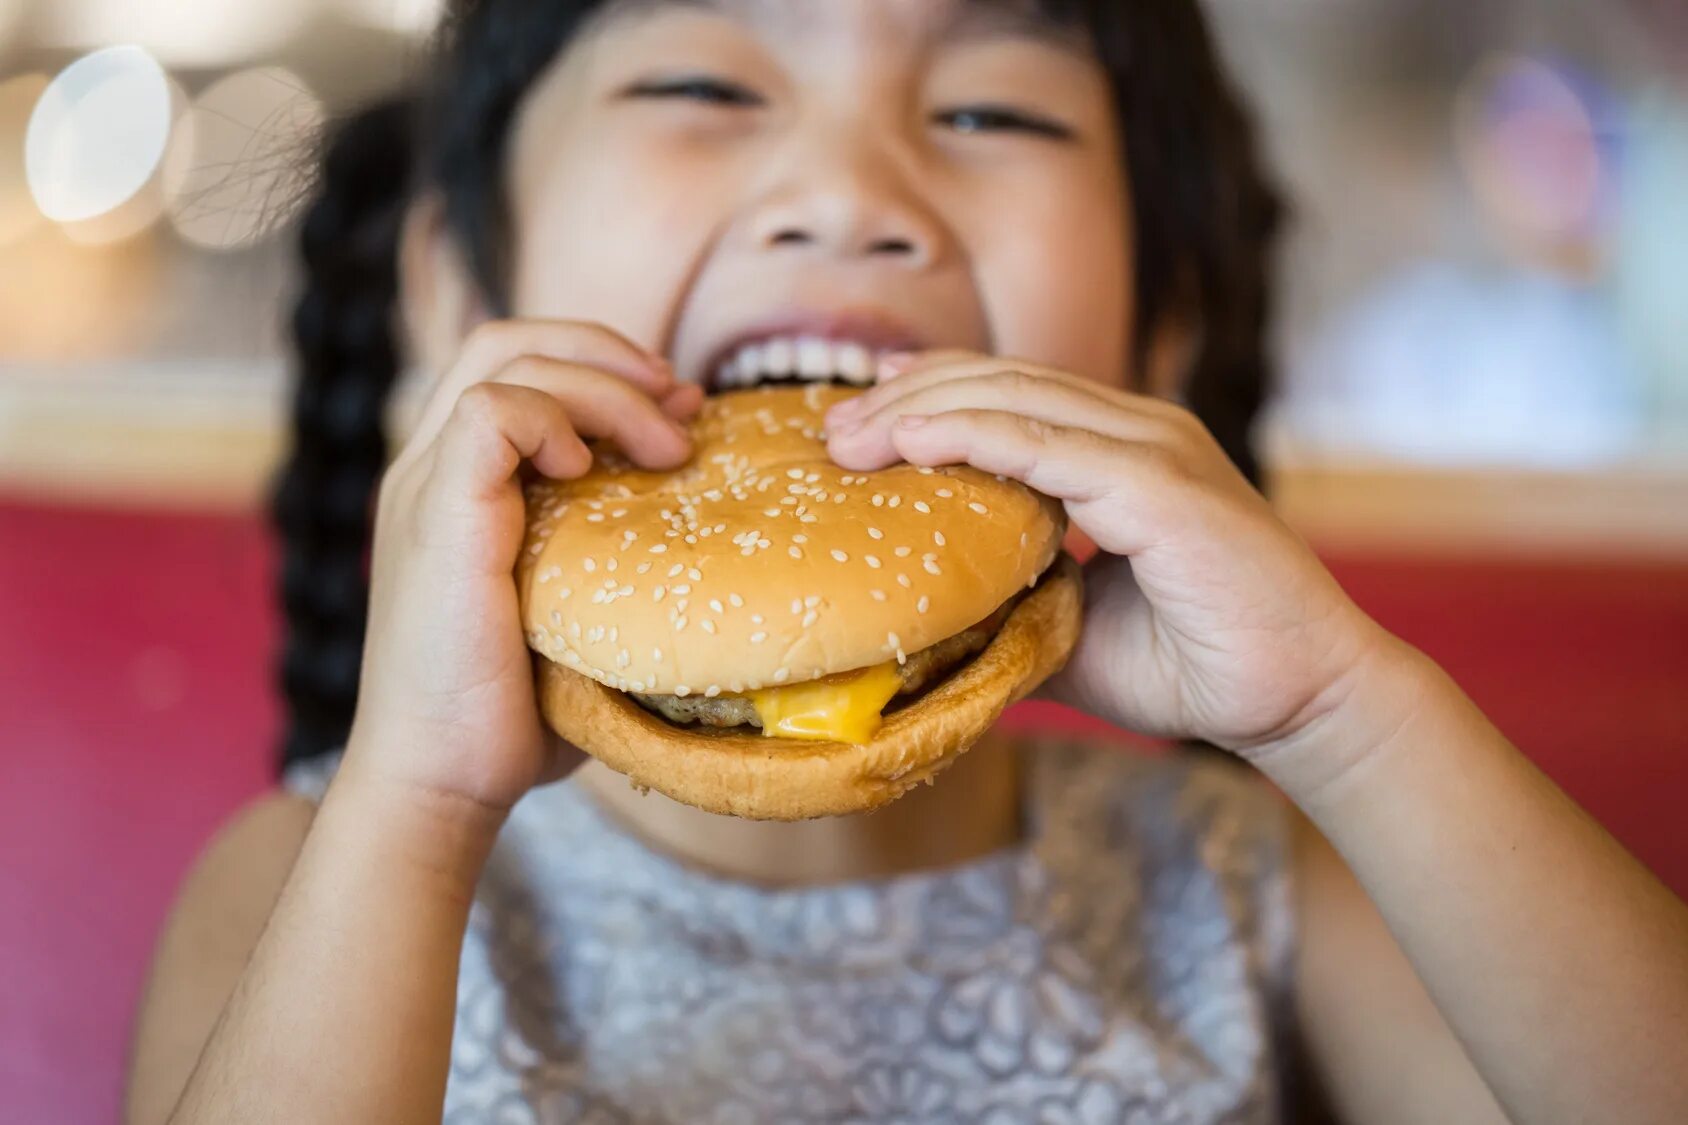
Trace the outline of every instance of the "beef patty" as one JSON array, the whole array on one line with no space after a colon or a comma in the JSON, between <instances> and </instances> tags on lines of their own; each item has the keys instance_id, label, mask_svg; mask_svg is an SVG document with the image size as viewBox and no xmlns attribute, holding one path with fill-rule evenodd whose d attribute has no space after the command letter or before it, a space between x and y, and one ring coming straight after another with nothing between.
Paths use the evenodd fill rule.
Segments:
<instances>
[{"instance_id":1,"label":"beef patty","mask_svg":"<svg viewBox=\"0 0 1688 1125\"><path fill-rule=\"evenodd\" d=\"M963 631L907 656L906 661L897 667L901 682L897 697L912 695L936 682L987 646L1022 595L1016 595L985 619ZM696 695L685 696L630 693L640 704L677 724L697 723L706 727L722 728L749 726L760 729L761 722L750 699L742 695L721 694L713 698Z\"/></svg>"}]
</instances>

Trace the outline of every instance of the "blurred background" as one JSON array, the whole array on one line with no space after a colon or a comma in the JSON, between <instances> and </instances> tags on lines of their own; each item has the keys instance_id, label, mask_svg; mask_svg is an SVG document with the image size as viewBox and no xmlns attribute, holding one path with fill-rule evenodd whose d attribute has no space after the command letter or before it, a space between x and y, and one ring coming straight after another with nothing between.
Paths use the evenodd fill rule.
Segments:
<instances>
[{"instance_id":1,"label":"blurred background","mask_svg":"<svg viewBox=\"0 0 1688 1125\"><path fill-rule=\"evenodd\" d=\"M1688 7L1677 0L1210 0L1224 43L1264 122L1270 150L1298 211L1281 264L1280 393L1264 430L1276 500L1369 611L1444 663L1520 745L1680 892L1688 889L1688 175ZM308 153L321 123L414 74L435 0L0 0L0 1103L18 1120L115 1121L128 1028L153 936L187 862L229 812L270 783L278 714L269 683L276 630L262 498L284 443L288 375L282 349L295 213L308 187Z\"/></svg>"}]
</instances>

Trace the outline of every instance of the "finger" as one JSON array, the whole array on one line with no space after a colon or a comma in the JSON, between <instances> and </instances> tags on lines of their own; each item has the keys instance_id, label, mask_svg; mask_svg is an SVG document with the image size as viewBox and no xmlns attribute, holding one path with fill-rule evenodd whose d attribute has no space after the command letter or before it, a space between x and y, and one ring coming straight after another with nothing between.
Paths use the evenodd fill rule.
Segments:
<instances>
[{"instance_id":1,"label":"finger","mask_svg":"<svg viewBox=\"0 0 1688 1125\"><path fill-rule=\"evenodd\" d=\"M1165 441L1175 437L1165 420L1130 408L1100 393L1094 384L1058 381L999 366L987 373L932 382L904 394L876 410L845 421L840 427L828 431L828 451L841 466L856 469L878 469L899 459L891 437L897 418L907 415L934 415L959 410L987 410L1008 412L1054 424L1082 428L1127 441Z\"/></svg>"},{"instance_id":2,"label":"finger","mask_svg":"<svg viewBox=\"0 0 1688 1125\"><path fill-rule=\"evenodd\" d=\"M592 463L591 454L575 430L562 402L552 395L527 386L480 382L461 393L435 444L431 481L437 481L449 496L481 500L494 499L506 491L524 459L550 478L569 479L585 473Z\"/></svg>"},{"instance_id":3,"label":"finger","mask_svg":"<svg viewBox=\"0 0 1688 1125\"><path fill-rule=\"evenodd\" d=\"M691 442L687 430L646 393L617 376L589 367L562 364L534 357L523 357L509 365L492 381L493 385L520 386L543 392L559 402L576 430L587 437L611 439L637 465L650 469L674 469L691 454Z\"/></svg>"},{"instance_id":4,"label":"finger","mask_svg":"<svg viewBox=\"0 0 1688 1125\"><path fill-rule=\"evenodd\" d=\"M506 320L484 323L469 334L456 361L435 386L419 418L415 433L425 442L437 434L465 387L492 377L500 370L526 355L609 370L656 397L666 393L674 386L674 374L666 361L601 324L555 320Z\"/></svg>"},{"instance_id":5,"label":"finger","mask_svg":"<svg viewBox=\"0 0 1688 1125\"><path fill-rule=\"evenodd\" d=\"M908 395L944 382L981 376L1009 369L1018 370L1044 380L1085 390L1120 405L1154 416L1173 419L1186 413L1179 406L1161 399L1132 393L1065 371L1009 357L982 356L976 353L935 352L923 353L897 368L895 376L884 378L873 388L833 406L828 412L825 420L829 430L866 416Z\"/></svg>"},{"instance_id":6,"label":"finger","mask_svg":"<svg viewBox=\"0 0 1688 1125\"><path fill-rule=\"evenodd\" d=\"M1002 411L962 410L932 416L906 415L892 429L892 439L900 458L916 465L968 464L985 471L1015 479L1066 504L1074 520L1108 552L1129 555L1149 543L1170 498L1180 495L1181 474L1171 450L1157 444L1124 441L1079 428L1055 424ZM1106 520L1093 515L1104 504Z\"/></svg>"},{"instance_id":7,"label":"finger","mask_svg":"<svg viewBox=\"0 0 1688 1125\"><path fill-rule=\"evenodd\" d=\"M692 383L682 383L674 387L660 398L660 406L663 413L668 417L678 421L688 420L695 416L702 405L705 395L703 387Z\"/></svg>"}]
</instances>

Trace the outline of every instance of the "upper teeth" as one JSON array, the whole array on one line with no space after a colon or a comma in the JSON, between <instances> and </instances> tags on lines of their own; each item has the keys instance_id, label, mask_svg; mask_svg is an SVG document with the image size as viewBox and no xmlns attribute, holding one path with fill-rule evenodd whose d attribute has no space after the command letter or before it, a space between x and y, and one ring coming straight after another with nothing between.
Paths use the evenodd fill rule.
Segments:
<instances>
[{"instance_id":1,"label":"upper teeth","mask_svg":"<svg viewBox=\"0 0 1688 1125\"><path fill-rule=\"evenodd\" d=\"M859 343L827 340L815 337L776 337L743 346L719 366L715 384L720 388L750 386L765 378L800 378L808 380L826 380L840 378L852 384L865 385L872 383L879 353Z\"/></svg>"}]
</instances>

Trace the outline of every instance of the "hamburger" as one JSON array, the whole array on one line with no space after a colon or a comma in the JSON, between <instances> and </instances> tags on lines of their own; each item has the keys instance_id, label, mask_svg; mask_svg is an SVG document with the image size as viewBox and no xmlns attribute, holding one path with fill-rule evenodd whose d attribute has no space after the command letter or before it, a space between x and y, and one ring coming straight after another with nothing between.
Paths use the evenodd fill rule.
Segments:
<instances>
[{"instance_id":1,"label":"hamburger","mask_svg":"<svg viewBox=\"0 0 1688 1125\"><path fill-rule=\"evenodd\" d=\"M694 456L672 473L640 469L612 448L597 447L593 469L574 481L534 480L526 488L528 524L516 574L527 641L538 657L538 699L544 718L559 735L644 787L709 811L751 818L788 820L865 811L890 801L954 763L1001 714L1061 666L1077 640L1081 597L1076 563L1059 551L1065 522L1058 504L1014 481L963 466L931 468L900 464L876 472L846 472L826 456L822 418L828 406L856 392L847 386L813 384L739 388L708 398L692 426Z\"/></svg>"}]
</instances>

